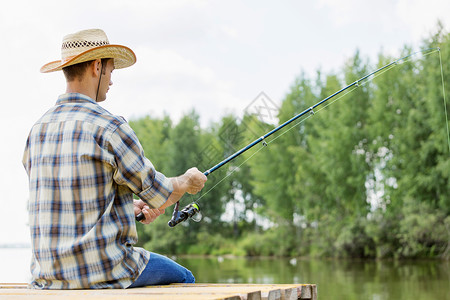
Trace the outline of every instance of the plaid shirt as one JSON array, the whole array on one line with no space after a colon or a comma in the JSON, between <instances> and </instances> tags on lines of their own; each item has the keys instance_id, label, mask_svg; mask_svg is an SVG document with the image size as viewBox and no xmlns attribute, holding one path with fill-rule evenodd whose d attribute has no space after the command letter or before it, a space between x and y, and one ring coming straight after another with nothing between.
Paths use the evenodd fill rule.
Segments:
<instances>
[{"instance_id":1,"label":"plaid shirt","mask_svg":"<svg viewBox=\"0 0 450 300\"><path fill-rule=\"evenodd\" d=\"M28 175L30 196L28 204L30 229L32 242L32 258L31 267L33 288L50 289L107 288L126 288L138 277L145 267L149 259L149 252L141 248L133 247L137 240L133 198L133 193L145 201L152 208L160 207L170 195L173 189L170 180L155 170L150 161L145 158L143 150L133 130L123 118L112 115L87 96L79 94L66 94L60 96L55 106L48 111L32 128L24 152L23 163Z\"/></svg>"}]
</instances>

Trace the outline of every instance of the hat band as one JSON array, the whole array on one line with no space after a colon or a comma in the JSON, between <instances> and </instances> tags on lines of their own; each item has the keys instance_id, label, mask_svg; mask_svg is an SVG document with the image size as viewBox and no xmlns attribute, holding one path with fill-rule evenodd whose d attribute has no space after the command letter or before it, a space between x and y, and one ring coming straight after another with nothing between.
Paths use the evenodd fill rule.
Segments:
<instances>
[{"instance_id":1,"label":"hat band","mask_svg":"<svg viewBox=\"0 0 450 300\"><path fill-rule=\"evenodd\" d=\"M69 41L65 42L62 44L62 48L63 50L67 49L71 49L83 47L98 47L106 45L110 45L108 41L89 41L83 40L81 41Z\"/></svg>"}]
</instances>

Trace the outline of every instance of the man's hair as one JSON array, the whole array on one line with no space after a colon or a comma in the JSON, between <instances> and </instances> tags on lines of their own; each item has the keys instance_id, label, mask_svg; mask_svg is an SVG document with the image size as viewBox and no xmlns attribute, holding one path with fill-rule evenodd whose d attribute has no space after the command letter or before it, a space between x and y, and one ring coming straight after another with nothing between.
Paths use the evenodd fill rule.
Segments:
<instances>
[{"instance_id":1,"label":"man's hair","mask_svg":"<svg viewBox=\"0 0 450 300\"><path fill-rule=\"evenodd\" d=\"M80 81L89 66L89 65L95 61L93 60L89 61L83 62L82 63L76 64L62 68L64 74L68 82L73 81L78 78ZM102 72L104 72L104 67L110 58L103 58L102 60L101 58L102 68Z\"/></svg>"}]
</instances>

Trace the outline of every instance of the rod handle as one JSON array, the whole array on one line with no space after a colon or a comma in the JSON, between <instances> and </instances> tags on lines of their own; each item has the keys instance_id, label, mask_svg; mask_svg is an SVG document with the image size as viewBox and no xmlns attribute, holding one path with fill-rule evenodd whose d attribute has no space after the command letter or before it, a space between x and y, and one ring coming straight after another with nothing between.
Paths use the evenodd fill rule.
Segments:
<instances>
[{"instance_id":1,"label":"rod handle","mask_svg":"<svg viewBox=\"0 0 450 300\"><path fill-rule=\"evenodd\" d=\"M142 212L140 213L136 216L136 221L139 221L137 222L144 220L145 218L144 214Z\"/></svg>"}]
</instances>

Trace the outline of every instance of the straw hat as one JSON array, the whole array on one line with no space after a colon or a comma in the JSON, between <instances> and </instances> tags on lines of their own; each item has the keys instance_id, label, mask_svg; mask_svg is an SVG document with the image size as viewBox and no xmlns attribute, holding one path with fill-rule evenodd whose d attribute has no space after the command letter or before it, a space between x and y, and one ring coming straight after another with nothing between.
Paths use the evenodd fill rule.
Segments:
<instances>
[{"instance_id":1,"label":"straw hat","mask_svg":"<svg viewBox=\"0 0 450 300\"><path fill-rule=\"evenodd\" d=\"M107 37L104 31L99 29L91 29L77 32L77 33L66 35L63 39L61 50L61 60L51 62L41 67L40 71L43 73L47 73L60 70L65 67L76 64L97 59L108 58L114 58L114 64L116 69L124 68L133 65L136 61L136 57L134 53L130 48L120 45L110 45Z\"/></svg>"}]
</instances>

